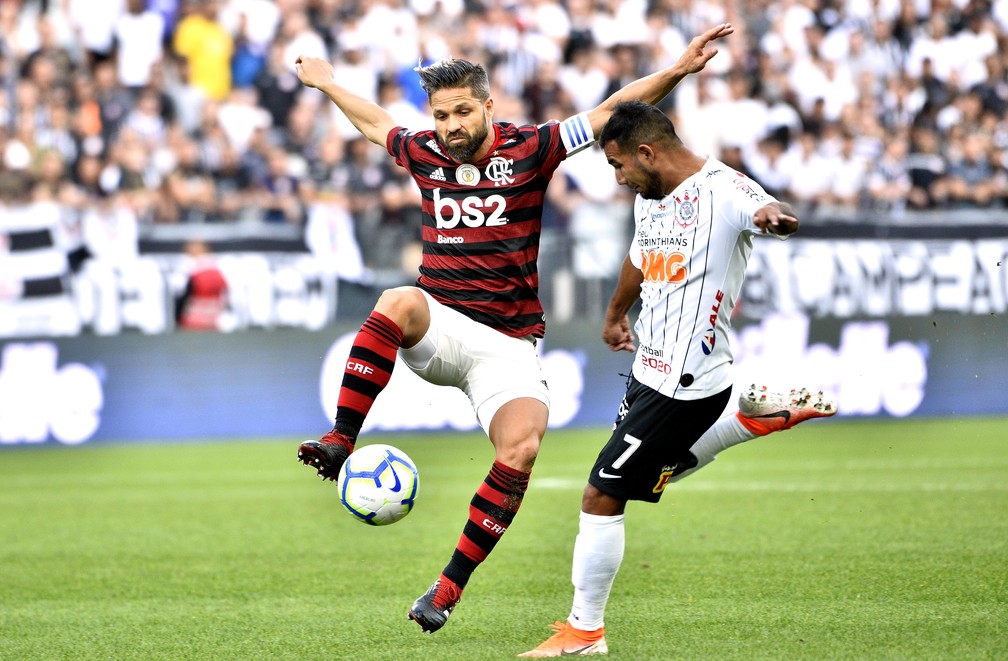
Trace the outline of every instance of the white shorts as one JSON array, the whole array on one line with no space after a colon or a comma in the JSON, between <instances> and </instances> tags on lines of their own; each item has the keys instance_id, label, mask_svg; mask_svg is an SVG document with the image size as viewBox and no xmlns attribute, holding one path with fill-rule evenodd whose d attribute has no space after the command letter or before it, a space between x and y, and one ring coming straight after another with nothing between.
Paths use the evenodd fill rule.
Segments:
<instances>
[{"instance_id":1,"label":"white shorts","mask_svg":"<svg viewBox=\"0 0 1008 661\"><path fill-rule=\"evenodd\" d=\"M539 400L549 407L549 394L533 336L513 338L475 321L456 311L441 304L424 292L430 312L430 326L426 334L413 348L399 348L399 354L412 371L430 383L456 387L465 392L472 404L480 424L488 436L491 421L498 410L506 403L518 398L529 397Z\"/></svg>"}]
</instances>

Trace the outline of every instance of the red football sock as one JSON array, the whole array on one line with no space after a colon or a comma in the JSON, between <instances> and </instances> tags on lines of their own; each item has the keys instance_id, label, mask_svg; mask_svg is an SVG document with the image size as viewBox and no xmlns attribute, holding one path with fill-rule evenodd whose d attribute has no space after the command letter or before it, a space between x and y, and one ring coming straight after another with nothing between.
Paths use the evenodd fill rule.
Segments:
<instances>
[{"instance_id":1,"label":"red football sock","mask_svg":"<svg viewBox=\"0 0 1008 661\"><path fill-rule=\"evenodd\" d=\"M464 588L474 570L488 555L511 523L520 506L529 481L530 473L514 469L495 460L487 477L477 490L470 504L469 517L452 558L441 575L457 584L460 588Z\"/></svg>"},{"instance_id":2,"label":"red football sock","mask_svg":"<svg viewBox=\"0 0 1008 661\"><path fill-rule=\"evenodd\" d=\"M355 338L346 365L337 404L336 429L352 438L356 437L376 398L389 382L395 364L396 354L403 340L403 332L392 320L376 311L372 311Z\"/></svg>"}]
</instances>

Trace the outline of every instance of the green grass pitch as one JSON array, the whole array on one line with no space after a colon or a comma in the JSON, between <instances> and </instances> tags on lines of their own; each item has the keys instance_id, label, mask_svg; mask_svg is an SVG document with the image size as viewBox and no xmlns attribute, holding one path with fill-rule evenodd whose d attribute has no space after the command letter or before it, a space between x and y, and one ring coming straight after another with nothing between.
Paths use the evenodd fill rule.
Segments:
<instances>
[{"instance_id":1,"label":"green grass pitch","mask_svg":"<svg viewBox=\"0 0 1008 661\"><path fill-rule=\"evenodd\" d=\"M567 615L570 603L570 557L585 474L607 433L602 429L549 432L521 512L488 561L477 571L446 628L427 636L405 617L408 608L438 574L457 542L471 495L489 467L491 445L478 434L372 435L360 442L388 442L403 448L419 465L420 486L416 509L405 520L385 529L361 525L339 507L335 488L295 461L297 440L8 449L0 453L0 659L247 659L448 660L509 659L548 636L548 624ZM1008 650L1008 418L895 421L819 421L729 450L708 468L668 489L659 505L632 504L628 509L626 554L606 614L611 659L857 659L1007 659Z\"/></svg>"}]
</instances>

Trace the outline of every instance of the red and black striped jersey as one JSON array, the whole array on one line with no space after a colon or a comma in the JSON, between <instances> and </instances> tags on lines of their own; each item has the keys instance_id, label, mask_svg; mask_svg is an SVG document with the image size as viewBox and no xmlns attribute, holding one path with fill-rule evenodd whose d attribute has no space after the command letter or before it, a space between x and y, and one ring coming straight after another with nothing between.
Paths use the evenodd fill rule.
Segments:
<instances>
[{"instance_id":1,"label":"red and black striped jersey","mask_svg":"<svg viewBox=\"0 0 1008 661\"><path fill-rule=\"evenodd\" d=\"M507 335L517 337L531 335L542 337L545 330L544 312L538 294L539 279L537 265L542 213L546 188L558 165L569 155L591 144L594 138L585 115L579 115L561 122L519 126L509 123L494 123L495 144L480 162L460 164L445 153L432 130L412 132L404 128L393 129L387 139L387 150L411 174L422 192L422 230L423 254L417 286L429 293L435 300Z\"/></svg>"}]
</instances>

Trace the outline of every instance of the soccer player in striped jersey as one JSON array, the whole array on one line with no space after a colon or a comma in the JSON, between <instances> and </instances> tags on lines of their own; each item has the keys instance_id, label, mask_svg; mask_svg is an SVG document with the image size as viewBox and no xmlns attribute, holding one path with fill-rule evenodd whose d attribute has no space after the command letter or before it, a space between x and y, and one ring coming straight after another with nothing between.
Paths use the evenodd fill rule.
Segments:
<instances>
[{"instance_id":1,"label":"soccer player in striped jersey","mask_svg":"<svg viewBox=\"0 0 1008 661\"><path fill-rule=\"evenodd\" d=\"M654 103L665 97L686 75L700 71L717 51L707 44L734 32L731 24L721 24L694 38L675 65L632 82L593 109L562 121L526 126L495 120L487 73L481 65L454 58L417 69L432 110L434 130L415 131L397 125L385 109L340 86L328 61L301 56L295 66L301 83L324 92L368 140L383 147L414 178L422 193L422 261L417 285L384 290L356 337L345 367L333 429L317 441L307 441L299 447L298 458L325 479L334 479L353 446L374 400L390 380L397 354L414 373L435 384L455 386L466 393L495 451L494 463L470 502L468 518L450 560L428 591L414 602L408 616L429 632L442 628L471 576L509 527L521 503L547 425L549 396L536 351L536 339L545 335L545 322L538 294L537 255L544 195L552 175L563 159L591 145L617 103L634 98Z\"/></svg>"},{"instance_id":2,"label":"soccer player in striped jersey","mask_svg":"<svg viewBox=\"0 0 1008 661\"><path fill-rule=\"evenodd\" d=\"M635 190L635 233L604 321L603 338L612 349L635 351L633 368L611 437L600 452L585 486L572 566L573 604L568 620L554 624L554 635L520 657L536 658L607 653L603 614L624 551L624 510L629 500L657 503L667 485L711 462L719 451L753 438L786 429L804 420L835 414L834 403L803 390L781 395L751 388L740 397L738 413L723 415L733 388L728 330L756 233L785 238L797 230L799 223L794 207L767 194L758 183L714 158L705 158L691 152L680 140L670 119L655 106L634 100L617 105L598 139L619 183ZM627 314L638 297L643 304L632 334Z\"/></svg>"}]
</instances>

